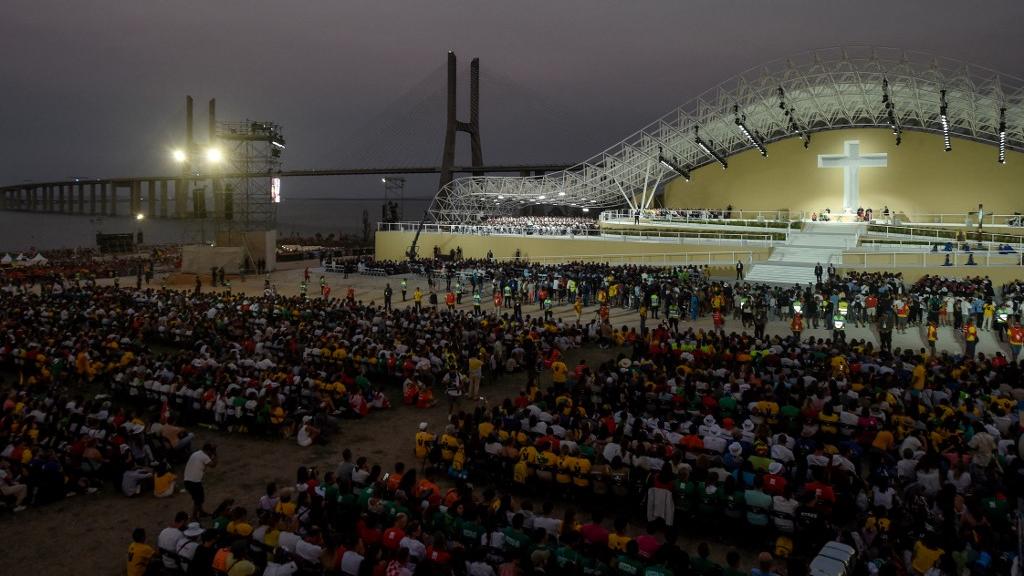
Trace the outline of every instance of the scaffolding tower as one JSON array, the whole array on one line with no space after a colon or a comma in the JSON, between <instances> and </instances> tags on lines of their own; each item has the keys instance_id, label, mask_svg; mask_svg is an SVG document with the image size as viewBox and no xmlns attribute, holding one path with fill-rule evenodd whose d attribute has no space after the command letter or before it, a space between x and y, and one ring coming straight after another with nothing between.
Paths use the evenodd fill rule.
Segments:
<instances>
[{"instance_id":1,"label":"scaffolding tower","mask_svg":"<svg viewBox=\"0 0 1024 576\"><path fill-rule=\"evenodd\" d=\"M277 205L280 200L280 178L281 158L285 145L280 126L271 122L247 120L243 122L216 122L215 143L223 155L222 170L223 178L212 180L217 214L217 244L242 247L246 265L256 267L250 239L254 233L275 231L277 226Z\"/></svg>"}]
</instances>

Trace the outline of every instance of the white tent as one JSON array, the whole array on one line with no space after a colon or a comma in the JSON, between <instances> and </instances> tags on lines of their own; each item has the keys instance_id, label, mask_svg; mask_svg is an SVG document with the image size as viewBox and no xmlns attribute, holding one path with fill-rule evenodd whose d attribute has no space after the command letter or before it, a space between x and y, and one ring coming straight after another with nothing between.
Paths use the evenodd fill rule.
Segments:
<instances>
[{"instance_id":1,"label":"white tent","mask_svg":"<svg viewBox=\"0 0 1024 576\"><path fill-rule=\"evenodd\" d=\"M27 258L23 255L25 254L20 254L14 259L19 262L24 262L26 259Z\"/></svg>"},{"instance_id":2,"label":"white tent","mask_svg":"<svg viewBox=\"0 0 1024 576\"><path fill-rule=\"evenodd\" d=\"M43 257L41 253L37 253L36 255L27 261L27 264L32 266L39 265L45 265L49 260Z\"/></svg>"},{"instance_id":3,"label":"white tent","mask_svg":"<svg viewBox=\"0 0 1024 576\"><path fill-rule=\"evenodd\" d=\"M0 259L0 265L8 265L12 264L13 260L13 259L10 255L5 253L5 255L1 258Z\"/></svg>"}]
</instances>

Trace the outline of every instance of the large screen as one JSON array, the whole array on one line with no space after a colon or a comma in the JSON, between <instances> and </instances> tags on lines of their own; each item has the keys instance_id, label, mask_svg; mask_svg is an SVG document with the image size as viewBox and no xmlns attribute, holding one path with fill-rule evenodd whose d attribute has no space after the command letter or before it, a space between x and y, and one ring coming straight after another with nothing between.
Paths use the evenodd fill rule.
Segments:
<instances>
[{"instance_id":1,"label":"large screen","mask_svg":"<svg viewBox=\"0 0 1024 576\"><path fill-rule=\"evenodd\" d=\"M280 192L281 186L281 178L272 178L271 185L271 191L272 201L275 203L281 203L281 196Z\"/></svg>"}]
</instances>

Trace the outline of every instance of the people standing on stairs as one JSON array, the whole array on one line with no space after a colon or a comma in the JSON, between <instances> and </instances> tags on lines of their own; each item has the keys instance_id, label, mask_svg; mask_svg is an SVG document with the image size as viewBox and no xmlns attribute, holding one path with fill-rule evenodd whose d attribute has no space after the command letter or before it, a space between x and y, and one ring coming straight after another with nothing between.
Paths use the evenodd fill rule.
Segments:
<instances>
[{"instance_id":1,"label":"people standing on stairs","mask_svg":"<svg viewBox=\"0 0 1024 576\"><path fill-rule=\"evenodd\" d=\"M816 279L816 284L821 284L822 280L823 272L824 271L822 266L819 261L814 268L814 272Z\"/></svg>"},{"instance_id":2,"label":"people standing on stairs","mask_svg":"<svg viewBox=\"0 0 1024 576\"><path fill-rule=\"evenodd\" d=\"M829 279L830 282L834 281L836 274L836 269L832 263L829 263L827 271Z\"/></svg>"},{"instance_id":3,"label":"people standing on stairs","mask_svg":"<svg viewBox=\"0 0 1024 576\"><path fill-rule=\"evenodd\" d=\"M737 260L736 265L736 280L739 281L743 280L744 265L741 260Z\"/></svg>"}]
</instances>

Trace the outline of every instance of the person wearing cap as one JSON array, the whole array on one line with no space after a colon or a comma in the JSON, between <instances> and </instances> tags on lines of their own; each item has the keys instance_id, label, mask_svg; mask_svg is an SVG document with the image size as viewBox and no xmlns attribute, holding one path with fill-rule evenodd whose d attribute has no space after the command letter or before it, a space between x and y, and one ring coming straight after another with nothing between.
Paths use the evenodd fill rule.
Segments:
<instances>
[{"instance_id":1,"label":"person wearing cap","mask_svg":"<svg viewBox=\"0 0 1024 576\"><path fill-rule=\"evenodd\" d=\"M165 568L172 569L178 569L178 562L177 558L179 546L184 537L183 528L187 525L189 518L188 512L180 511L175 516L173 522L162 530L158 535L157 542L157 547L162 557L162 561Z\"/></svg>"},{"instance_id":2,"label":"person wearing cap","mask_svg":"<svg viewBox=\"0 0 1024 576\"><path fill-rule=\"evenodd\" d=\"M191 563L195 557L197 550L201 547L200 537L206 532L198 522L190 522L182 532L183 538L178 541L177 553L179 564L182 570L188 573Z\"/></svg>"}]
</instances>

